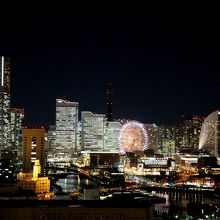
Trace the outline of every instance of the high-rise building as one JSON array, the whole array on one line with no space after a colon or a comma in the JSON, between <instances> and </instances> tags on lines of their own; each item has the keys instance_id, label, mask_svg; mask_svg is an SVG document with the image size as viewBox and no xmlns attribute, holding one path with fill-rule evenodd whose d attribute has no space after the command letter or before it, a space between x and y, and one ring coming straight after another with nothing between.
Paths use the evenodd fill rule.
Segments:
<instances>
[{"instance_id":1,"label":"high-rise building","mask_svg":"<svg viewBox=\"0 0 220 220\"><path fill-rule=\"evenodd\" d=\"M204 120L202 117L196 115L190 116L183 115L182 118L182 120L179 127L179 142L178 147L186 147L196 149L198 149L199 143L199 138L202 125L202 124Z\"/></svg>"},{"instance_id":2,"label":"high-rise building","mask_svg":"<svg viewBox=\"0 0 220 220\"><path fill-rule=\"evenodd\" d=\"M11 133L12 147L15 149L21 149L22 141L21 130L23 125L24 115L24 109L15 108L11 108Z\"/></svg>"},{"instance_id":3,"label":"high-rise building","mask_svg":"<svg viewBox=\"0 0 220 220\"><path fill-rule=\"evenodd\" d=\"M81 147L83 151L102 151L104 148L104 126L106 122L104 114L95 114L91 112L87 111L82 111L81 114Z\"/></svg>"},{"instance_id":4,"label":"high-rise building","mask_svg":"<svg viewBox=\"0 0 220 220\"><path fill-rule=\"evenodd\" d=\"M31 171L34 163L36 159L40 161L42 169L43 170L44 170L45 156L45 129L43 128L22 128L22 134L23 158L23 167L25 171Z\"/></svg>"},{"instance_id":5,"label":"high-rise building","mask_svg":"<svg viewBox=\"0 0 220 220\"><path fill-rule=\"evenodd\" d=\"M56 99L56 137L55 146L58 153L57 157L61 156L62 158L71 159L73 153L81 149L77 149L77 135L78 115L78 102L72 102L60 99Z\"/></svg>"},{"instance_id":6,"label":"high-rise building","mask_svg":"<svg viewBox=\"0 0 220 220\"><path fill-rule=\"evenodd\" d=\"M161 125L158 130L158 139L159 149L158 149L160 153L161 153L165 156L171 156L176 152L176 148L178 140L178 127L176 126L165 125Z\"/></svg>"},{"instance_id":7,"label":"high-rise building","mask_svg":"<svg viewBox=\"0 0 220 220\"><path fill-rule=\"evenodd\" d=\"M103 150L107 152L119 152L119 137L120 131L122 127L122 124L119 122L114 121L110 121L106 123L104 129L104 148Z\"/></svg>"},{"instance_id":8,"label":"high-rise building","mask_svg":"<svg viewBox=\"0 0 220 220\"><path fill-rule=\"evenodd\" d=\"M155 124L144 124L146 130L148 135L148 149L154 150L154 152L157 152L158 150L158 131L159 129L157 125Z\"/></svg>"},{"instance_id":9,"label":"high-rise building","mask_svg":"<svg viewBox=\"0 0 220 220\"><path fill-rule=\"evenodd\" d=\"M4 149L10 146L11 144L11 134L10 129L11 131L10 124L10 76L10 59L7 57L1 56L0 59L0 150Z\"/></svg>"}]
</instances>

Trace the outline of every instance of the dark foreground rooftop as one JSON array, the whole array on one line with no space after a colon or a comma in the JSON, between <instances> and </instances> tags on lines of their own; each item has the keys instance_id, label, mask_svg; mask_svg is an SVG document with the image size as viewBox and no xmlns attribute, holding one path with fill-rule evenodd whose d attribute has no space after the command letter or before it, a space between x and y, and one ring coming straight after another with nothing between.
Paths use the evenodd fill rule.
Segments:
<instances>
[{"instance_id":1,"label":"dark foreground rooftop","mask_svg":"<svg viewBox=\"0 0 220 220\"><path fill-rule=\"evenodd\" d=\"M29 200L4 200L6 201L0 200L0 219L27 220L33 220L31 219L40 220L44 219L51 220L89 220L147 220L145 219L152 220L152 208L151 204L147 201L115 201L85 200L53 200L47 201Z\"/></svg>"},{"instance_id":2,"label":"dark foreground rooftop","mask_svg":"<svg viewBox=\"0 0 220 220\"><path fill-rule=\"evenodd\" d=\"M146 201L140 200L132 200L125 201L109 200L0 200L0 207L3 208L22 208L27 207L25 208L32 207L61 207L76 207L95 208L99 207L108 208L147 208L152 206L151 202L147 200Z\"/></svg>"}]
</instances>

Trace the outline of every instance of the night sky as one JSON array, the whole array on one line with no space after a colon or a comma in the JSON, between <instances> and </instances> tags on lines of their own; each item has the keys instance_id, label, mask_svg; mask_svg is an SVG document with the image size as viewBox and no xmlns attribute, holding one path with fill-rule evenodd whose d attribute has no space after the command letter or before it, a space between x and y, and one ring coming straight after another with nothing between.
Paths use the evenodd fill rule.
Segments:
<instances>
[{"instance_id":1,"label":"night sky","mask_svg":"<svg viewBox=\"0 0 220 220\"><path fill-rule=\"evenodd\" d=\"M74 9L55 9L19 8L1 9L0 55L10 56L12 64L11 79L11 103L12 107L21 107L25 109L26 117L26 123L30 125L49 125L55 123L55 98L61 98L79 102L80 109L97 113L106 113L106 99L105 94L108 82L112 82L113 94L113 111L115 118L127 118L137 120L146 123L153 123L160 124L177 122L183 114L188 115L196 114L206 116L220 107L220 19L218 9L186 9L160 10L156 8L138 11L113 11L104 9L100 12Z\"/></svg>"}]
</instances>

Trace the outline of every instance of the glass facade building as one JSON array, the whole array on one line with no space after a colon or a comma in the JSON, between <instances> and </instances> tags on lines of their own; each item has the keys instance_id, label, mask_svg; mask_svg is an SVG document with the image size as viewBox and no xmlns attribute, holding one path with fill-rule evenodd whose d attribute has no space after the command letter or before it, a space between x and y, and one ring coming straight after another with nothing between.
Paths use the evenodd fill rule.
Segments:
<instances>
[{"instance_id":1,"label":"glass facade building","mask_svg":"<svg viewBox=\"0 0 220 220\"><path fill-rule=\"evenodd\" d=\"M182 118L182 122L180 123L179 130L179 136L178 141L179 139L177 146L181 148L182 147L186 147L194 149L198 149L199 143L199 138L201 130L202 124L204 120L201 116L194 115L192 116L183 115Z\"/></svg>"},{"instance_id":2,"label":"glass facade building","mask_svg":"<svg viewBox=\"0 0 220 220\"><path fill-rule=\"evenodd\" d=\"M77 152L77 135L78 115L78 102L72 102L60 99L56 99L56 136L55 147L58 154L57 156L66 157L70 157L76 150Z\"/></svg>"},{"instance_id":3,"label":"glass facade building","mask_svg":"<svg viewBox=\"0 0 220 220\"><path fill-rule=\"evenodd\" d=\"M104 127L106 122L104 114L95 114L91 112L87 111L82 111L81 114L81 149L84 151L103 151L104 147Z\"/></svg>"},{"instance_id":4,"label":"glass facade building","mask_svg":"<svg viewBox=\"0 0 220 220\"><path fill-rule=\"evenodd\" d=\"M110 121L105 124L104 141L104 151L111 152L119 152L119 137L120 131L122 127L122 124L118 122Z\"/></svg>"},{"instance_id":5,"label":"glass facade building","mask_svg":"<svg viewBox=\"0 0 220 220\"><path fill-rule=\"evenodd\" d=\"M178 141L178 135L179 127L166 125L161 125L158 130L158 137L159 153L161 153L165 156L172 156L175 152L176 154L176 148Z\"/></svg>"},{"instance_id":6,"label":"glass facade building","mask_svg":"<svg viewBox=\"0 0 220 220\"><path fill-rule=\"evenodd\" d=\"M22 129L24 117L24 109L12 108L11 109L11 130L12 146L16 149L21 149L22 141L21 129Z\"/></svg>"}]
</instances>

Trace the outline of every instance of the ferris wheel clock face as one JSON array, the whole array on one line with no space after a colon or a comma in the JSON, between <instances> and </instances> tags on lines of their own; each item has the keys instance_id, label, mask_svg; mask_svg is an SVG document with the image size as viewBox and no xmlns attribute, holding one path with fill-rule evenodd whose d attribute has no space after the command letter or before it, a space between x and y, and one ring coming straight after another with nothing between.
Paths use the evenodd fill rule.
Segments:
<instances>
[{"instance_id":1,"label":"ferris wheel clock face","mask_svg":"<svg viewBox=\"0 0 220 220\"><path fill-rule=\"evenodd\" d=\"M143 151L147 149L148 140L148 136L145 128L144 125L136 121L130 121L123 125L123 126L121 129L119 137L119 142L120 152L122 153L138 151Z\"/></svg>"}]
</instances>

